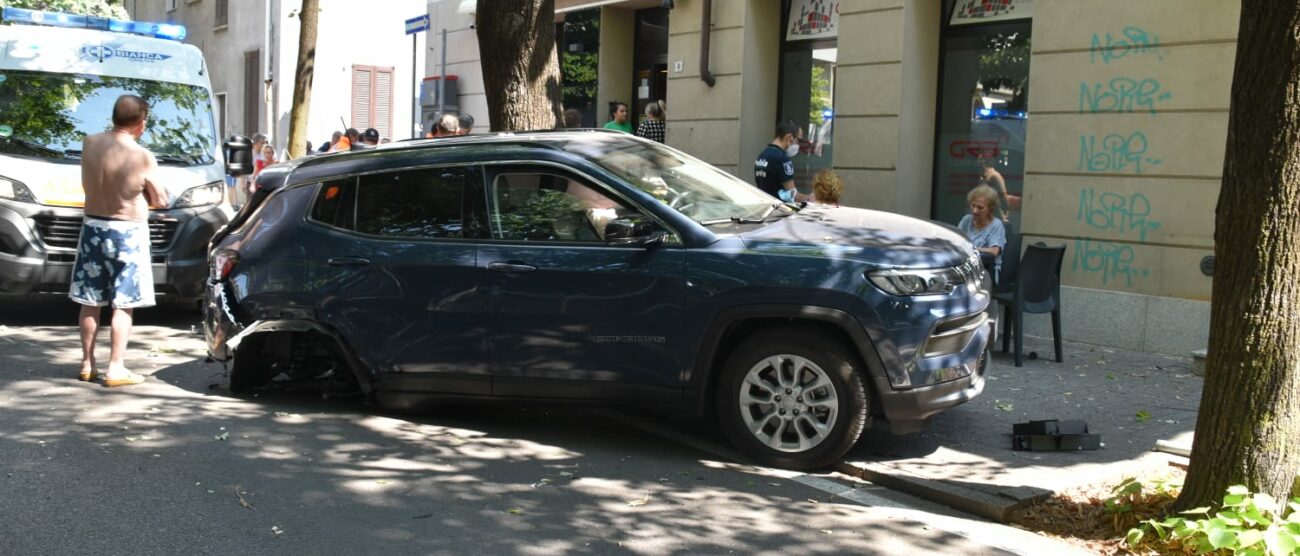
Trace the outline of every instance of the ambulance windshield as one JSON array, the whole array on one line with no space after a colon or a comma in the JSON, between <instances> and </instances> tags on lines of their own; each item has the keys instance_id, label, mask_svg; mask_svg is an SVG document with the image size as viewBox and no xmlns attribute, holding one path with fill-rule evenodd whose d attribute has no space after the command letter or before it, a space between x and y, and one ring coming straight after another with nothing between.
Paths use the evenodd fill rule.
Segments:
<instances>
[{"instance_id":1,"label":"ambulance windshield","mask_svg":"<svg viewBox=\"0 0 1300 556\"><path fill-rule=\"evenodd\" d=\"M0 70L0 153L22 156L61 159L78 159L84 136L110 129L113 102L124 93L143 97L151 105L146 130L139 142L155 154L162 165L192 166L211 164L216 140L209 95L206 89L198 86L121 77L11 70Z\"/></svg>"}]
</instances>

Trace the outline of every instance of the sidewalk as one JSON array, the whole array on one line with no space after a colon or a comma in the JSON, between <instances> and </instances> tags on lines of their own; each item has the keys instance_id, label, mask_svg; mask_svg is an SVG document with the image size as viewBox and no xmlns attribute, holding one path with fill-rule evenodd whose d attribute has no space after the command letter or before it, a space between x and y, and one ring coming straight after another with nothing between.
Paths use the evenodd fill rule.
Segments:
<instances>
[{"instance_id":1,"label":"sidewalk","mask_svg":"<svg viewBox=\"0 0 1300 556\"><path fill-rule=\"evenodd\" d=\"M1065 342L1064 363L1055 363L1050 339L1025 338L1025 353L1038 352L1038 360L1025 359L1023 368L1014 368L1010 355L995 352L983 394L971 402L935 416L925 432L895 437L879 424L867 432L836 470L990 519L1004 521L1011 510L1070 487L1122 477L1146 466L1167 466L1170 456L1150 451L1160 439L1191 439L1200 399L1203 378L1192 374L1192 358L1181 358ZM1058 452L1012 451L1011 444L1012 423L1044 419L1080 419L1086 421L1092 433L1099 433L1104 447L1094 451Z\"/></svg>"}]
</instances>

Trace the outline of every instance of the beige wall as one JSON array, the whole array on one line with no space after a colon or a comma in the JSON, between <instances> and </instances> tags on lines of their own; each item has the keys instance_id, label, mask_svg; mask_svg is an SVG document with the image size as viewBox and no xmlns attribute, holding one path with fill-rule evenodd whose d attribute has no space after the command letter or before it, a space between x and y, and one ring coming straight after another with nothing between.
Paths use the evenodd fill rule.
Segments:
<instances>
[{"instance_id":1,"label":"beige wall","mask_svg":"<svg viewBox=\"0 0 1300 556\"><path fill-rule=\"evenodd\" d=\"M906 11L903 0L844 2L840 8L837 69L834 168L845 183L843 204L899 212L899 160L900 114L903 96L903 66ZM857 29L871 32L848 32Z\"/></svg>"},{"instance_id":2,"label":"beige wall","mask_svg":"<svg viewBox=\"0 0 1300 556\"><path fill-rule=\"evenodd\" d=\"M1211 0L1095 0L1088 2L1035 2L1023 222L1026 241L1044 240L1067 244L1062 283L1088 288L1207 301L1212 280L1199 271L1200 259L1213 253L1213 214L1221 178L1239 5Z\"/></svg>"},{"instance_id":3,"label":"beige wall","mask_svg":"<svg viewBox=\"0 0 1300 556\"><path fill-rule=\"evenodd\" d=\"M601 8L598 66L598 85L596 107L596 124L602 126L610 120L609 103L616 100L631 104L630 94L633 87L633 53L635 18L634 10L612 5Z\"/></svg>"},{"instance_id":4,"label":"beige wall","mask_svg":"<svg viewBox=\"0 0 1300 556\"><path fill-rule=\"evenodd\" d=\"M668 112L667 143L741 177L752 180L752 159L741 161L741 144L749 144L741 140L742 89L749 87L767 87L775 91L776 79L766 82L760 76L751 82L741 78L746 56L752 55L744 50L746 43L746 14L751 8L750 2L739 0L720 0L713 2L710 69L716 78L715 86L710 87L700 79L700 25L702 21L701 2L697 0L679 0L670 14L670 32L668 54L669 76L667 95ZM683 71L674 73L674 63L680 60L683 64ZM773 99L770 120L774 120L775 108Z\"/></svg>"}]
</instances>

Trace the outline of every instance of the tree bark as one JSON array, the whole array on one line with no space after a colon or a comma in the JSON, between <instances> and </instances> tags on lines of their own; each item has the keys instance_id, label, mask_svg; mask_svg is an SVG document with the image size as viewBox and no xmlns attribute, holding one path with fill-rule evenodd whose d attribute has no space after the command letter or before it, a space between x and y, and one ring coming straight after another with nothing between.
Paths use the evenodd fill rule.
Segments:
<instances>
[{"instance_id":1,"label":"tree bark","mask_svg":"<svg viewBox=\"0 0 1300 556\"><path fill-rule=\"evenodd\" d=\"M1290 496L1300 465L1300 257L1296 242L1300 235L1300 5L1293 1L1243 0L1231 97L1226 157L1215 222L1215 270L1207 370L1189 470L1176 509L1217 504L1230 485L1240 484L1283 500Z\"/></svg>"},{"instance_id":2,"label":"tree bark","mask_svg":"<svg viewBox=\"0 0 1300 556\"><path fill-rule=\"evenodd\" d=\"M554 0L477 0L476 27L484 82L492 131L555 129L561 117L560 75L555 43Z\"/></svg>"},{"instance_id":3,"label":"tree bark","mask_svg":"<svg viewBox=\"0 0 1300 556\"><path fill-rule=\"evenodd\" d=\"M298 15L300 22L300 32L290 122L289 145L289 158L298 158L306 155L307 130L310 105L312 84L314 76L314 61L318 24L319 0L303 0Z\"/></svg>"}]
</instances>

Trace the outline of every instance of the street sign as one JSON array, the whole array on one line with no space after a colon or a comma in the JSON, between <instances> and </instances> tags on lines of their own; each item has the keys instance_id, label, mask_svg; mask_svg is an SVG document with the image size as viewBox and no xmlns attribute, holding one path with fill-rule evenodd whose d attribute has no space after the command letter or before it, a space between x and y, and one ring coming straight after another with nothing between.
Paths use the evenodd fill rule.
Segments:
<instances>
[{"instance_id":1,"label":"street sign","mask_svg":"<svg viewBox=\"0 0 1300 556\"><path fill-rule=\"evenodd\" d=\"M429 18L428 13L417 17L405 20L405 34L409 35L425 31L429 28Z\"/></svg>"}]
</instances>

